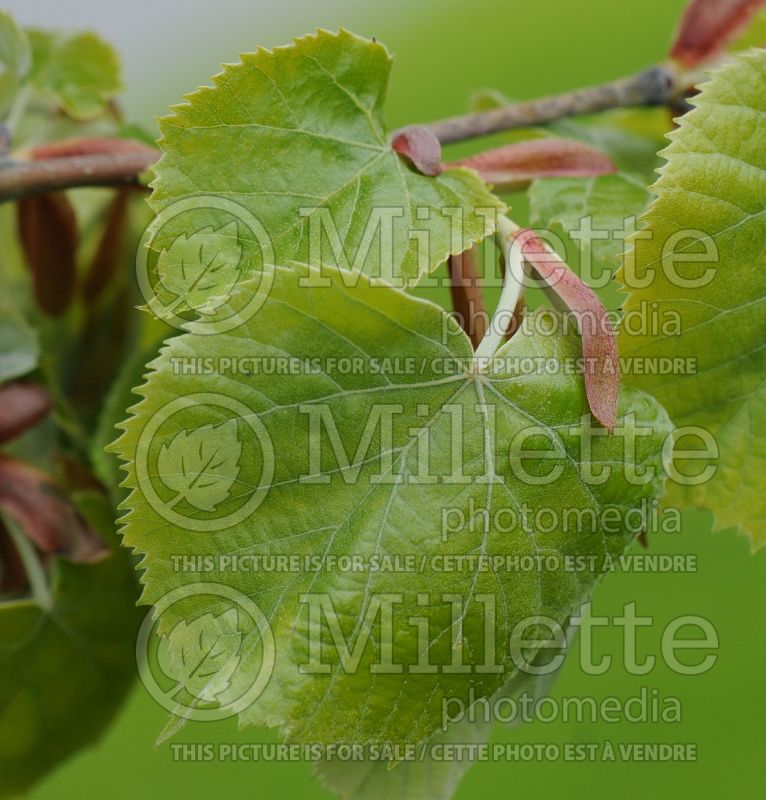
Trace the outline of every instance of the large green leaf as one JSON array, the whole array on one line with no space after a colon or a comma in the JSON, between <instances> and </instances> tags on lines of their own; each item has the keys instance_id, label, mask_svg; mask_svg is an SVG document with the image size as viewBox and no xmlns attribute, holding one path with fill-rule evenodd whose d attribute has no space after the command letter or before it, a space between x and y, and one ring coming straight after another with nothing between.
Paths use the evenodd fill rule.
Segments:
<instances>
[{"instance_id":1,"label":"large green leaf","mask_svg":"<svg viewBox=\"0 0 766 800\"><path fill-rule=\"evenodd\" d=\"M118 546L110 508L99 495L82 495L81 507L88 520L114 549L107 559L97 564L77 565L56 557L51 566L50 606L39 598L0 601L0 797L17 797L39 777L77 749L92 742L109 723L133 680L135 636L141 614L135 607L136 584L129 554Z\"/></svg>"},{"instance_id":2,"label":"large green leaf","mask_svg":"<svg viewBox=\"0 0 766 800\"><path fill-rule=\"evenodd\" d=\"M294 740L419 742L441 726L442 699L492 695L510 676L507 638L518 621L542 612L562 621L584 600L599 575L598 566L576 574L561 566L550 571L471 568L444 572L431 557L621 552L633 535L621 526L607 534L599 516L609 506L618 518L661 490L660 448L670 425L663 410L647 396L627 390L621 398L620 417L629 414L652 430L628 454L624 436L595 435L591 454L580 453L580 425L591 423L582 377L567 368L581 356L579 335L547 336L539 332L558 318L544 311L497 353L500 360L477 367L469 340L442 309L391 287L374 286L364 275L355 287L347 286L349 275L328 267L329 287L300 286L316 269L297 265L270 269L271 295L259 312L222 336L183 333L163 347L116 448L128 467L125 542L144 555L144 602L162 604L161 630L169 634L180 624L206 614L213 626L230 601L196 592L166 607L168 594L201 582L221 584L256 602L269 622L276 646L270 682L256 702L239 709L243 723L283 725ZM225 468L197 471L201 481L235 478L228 496L202 510L167 484L177 479L177 466L165 475L159 466L162 450L195 430L232 420L237 424L237 451ZM431 662L443 666L464 656L467 664L483 660L484 598L496 603L496 641L490 650L508 674L438 670L436 674L406 674L418 659L417 637L408 618L429 618ZM370 674L379 652L364 637L381 629L373 599L393 593L402 597L395 609L393 652L405 674ZM358 665L327 652L328 675L304 671L318 636L327 645L333 634L333 607L343 636L362 645ZM232 694L250 684L265 657L261 629L244 619L242 659L231 679ZM358 572L339 571L332 566L339 555L427 559L417 571L376 571L369 561ZM232 570L219 561L222 556L314 558L308 565L284 571ZM520 433L537 432L524 446L557 450L541 465L523 460ZM624 474L625 459L652 466L648 481L639 487ZM300 599L305 594L328 597L332 607L319 621ZM594 485L583 474L591 462L608 466L604 481ZM559 525L547 534L538 518L543 507L558 515ZM442 595L460 594L464 608L458 623ZM585 515L584 531L563 520L566 508ZM222 437L205 459L225 463ZM542 359L545 365L523 372L516 359ZM213 559L203 571L187 569L200 557ZM503 533L497 514L517 513ZM517 469L520 458L535 476L527 477ZM555 464L554 480L536 481ZM234 292L252 292L247 281Z\"/></svg>"},{"instance_id":3,"label":"large green leaf","mask_svg":"<svg viewBox=\"0 0 766 800\"><path fill-rule=\"evenodd\" d=\"M151 202L157 213L182 200L192 209L172 219L161 213L152 246L158 253L170 249L177 237L217 231L238 218L236 205L223 212L220 198L240 205L240 241L245 248L245 269L254 270L264 260L336 264L369 272L382 269L390 281L417 278L491 233L495 223L494 212L503 207L471 170L450 168L438 177L424 177L392 150L382 112L392 61L382 44L347 33L318 32L296 40L293 45L243 55L240 63L226 66L209 87L197 89L161 123L163 157L156 167ZM256 246L250 214L260 222L273 247L273 258ZM321 251L312 244L312 230L323 235ZM174 282L177 289L186 280L180 274ZM390 246L390 258L381 256ZM163 284L170 279L165 268Z\"/></svg>"},{"instance_id":4,"label":"large green leaf","mask_svg":"<svg viewBox=\"0 0 766 800\"><path fill-rule=\"evenodd\" d=\"M635 277L649 285L631 291L624 309L642 318L644 324L620 331L620 354L645 363L644 373L661 358L681 359L683 367L672 374L630 374L627 379L659 398L677 426L702 426L714 435L720 454L714 478L696 486L670 485L669 501L698 505L715 511L719 527L741 526L757 547L766 543L766 496L763 491L766 431L766 302L766 51L754 51L720 68L693 101L697 108L683 117L663 155L668 160L654 189L657 196L644 220L645 233L635 242ZM653 335L652 318L657 309L682 321L680 335ZM679 471L688 476L701 475L704 468L717 465L715 460L678 463ZM668 268L675 253L686 259L674 265L683 285ZM700 440L685 439L684 448L701 448ZM630 283L630 275L623 270L623 282Z\"/></svg>"}]
</instances>

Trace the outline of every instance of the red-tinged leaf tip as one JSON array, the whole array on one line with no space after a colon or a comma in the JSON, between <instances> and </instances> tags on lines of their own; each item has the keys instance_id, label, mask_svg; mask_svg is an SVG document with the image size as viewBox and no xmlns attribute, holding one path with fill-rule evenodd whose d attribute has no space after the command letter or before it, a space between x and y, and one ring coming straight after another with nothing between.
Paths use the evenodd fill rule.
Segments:
<instances>
[{"instance_id":1,"label":"red-tinged leaf tip","mask_svg":"<svg viewBox=\"0 0 766 800\"><path fill-rule=\"evenodd\" d=\"M615 173L617 168L612 159L597 149L576 141L562 138L546 138L510 144L450 163L446 166L465 166L475 169L485 182L492 184L499 190L511 191L523 188L536 178L553 177L588 177Z\"/></svg>"},{"instance_id":2,"label":"red-tinged leaf tip","mask_svg":"<svg viewBox=\"0 0 766 800\"><path fill-rule=\"evenodd\" d=\"M52 407L52 401L47 391L37 384L19 381L6 384L0 387L0 444L3 444L19 436L39 422L48 415Z\"/></svg>"},{"instance_id":3,"label":"red-tinged leaf tip","mask_svg":"<svg viewBox=\"0 0 766 800\"><path fill-rule=\"evenodd\" d=\"M27 264L32 274L35 296L41 309L51 316L59 315L67 309L74 295L76 282L76 253L78 241L78 229L75 213L65 193L50 193L22 198L17 202L17 217L19 237Z\"/></svg>"},{"instance_id":4,"label":"red-tinged leaf tip","mask_svg":"<svg viewBox=\"0 0 766 800\"><path fill-rule=\"evenodd\" d=\"M584 375L587 398L593 416L608 430L613 431L616 424L617 410L620 383L619 366L615 333L604 307L597 295L554 253L531 230L521 230L515 238L516 246L520 247L525 258L548 287L576 317L583 341Z\"/></svg>"},{"instance_id":5,"label":"red-tinged leaf tip","mask_svg":"<svg viewBox=\"0 0 766 800\"><path fill-rule=\"evenodd\" d=\"M693 68L712 60L723 52L727 44L746 28L760 8L766 4L766 0L691 0L682 17L679 29L670 52L672 58L686 68Z\"/></svg>"},{"instance_id":6,"label":"red-tinged leaf tip","mask_svg":"<svg viewBox=\"0 0 766 800\"><path fill-rule=\"evenodd\" d=\"M133 140L125 139L92 138L88 139L75 139L41 145L27 150L27 157L32 160L43 160L78 156L101 155L124 153L144 153L148 155L155 154L159 157L159 151L149 145Z\"/></svg>"},{"instance_id":7,"label":"red-tinged leaf tip","mask_svg":"<svg viewBox=\"0 0 766 800\"><path fill-rule=\"evenodd\" d=\"M440 175L443 170L441 159L441 146L439 141L430 130L422 126L412 125L401 129L395 133L392 139L392 146L395 151L409 160L421 174L433 177Z\"/></svg>"},{"instance_id":8,"label":"red-tinged leaf tip","mask_svg":"<svg viewBox=\"0 0 766 800\"><path fill-rule=\"evenodd\" d=\"M79 515L60 489L48 475L25 463L10 457L0 455L0 508L14 520L41 553L59 555L74 563L93 563L105 557L110 552L99 536Z\"/></svg>"}]
</instances>

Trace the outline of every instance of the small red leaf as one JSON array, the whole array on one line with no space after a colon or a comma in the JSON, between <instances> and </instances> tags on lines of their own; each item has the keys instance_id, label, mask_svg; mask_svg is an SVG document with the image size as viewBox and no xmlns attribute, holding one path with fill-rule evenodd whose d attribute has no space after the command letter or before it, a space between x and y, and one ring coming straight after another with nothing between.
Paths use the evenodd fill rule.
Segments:
<instances>
[{"instance_id":1,"label":"small red leaf","mask_svg":"<svg viewBox=\"0 0 766 800\"><path fill-rule=\"evenodd\" d=\"M672 58L687 68L693 68L711 60L721 54L728 43L744 30L760 8L766 4L766 0L692 0L685 10L670 54Z\"/></svg>"},{"instance_id":2,"label":"small red leaf","mask_svg":"<svg viewBox=\"0 0 766 800\"><path fill-rule=\"evenodd\" d=\"M438 176L443 170L441 162L441 146L438 140L431 131L424 127L415 125L411 125L401 129L394 134L392 141L392 146L395 151L409 160L421 174L428 176Z\"/></svg>"},{"instance_id":3,"label":"small red leaf","mask_svg":"<svg viewBox=\"0 0 766 800\"><path fill-rule=\"evenodd\" d=\"M67 309L74 295L76 280L76 253L78 241L78 231L75 213L65 193L49 193L22 198L18 201L17 208L18 231L25 257L33 277L35 295L40 309L53 316L61 314Z\"/></svg>"},{"instance_id":4,"label":"small red leaf","mask_svg":"<svg viewBox=\"0 0 766 800\"><path fill-rule=\"evenodd\" d=\"M584 373L586 392L592 414L606 428L611 430L615 428L620 381L615 332L599 298L577 275L530 230L521 230L515 238L516 246L520 247L524 257L542 279L546 285L576 317L583 341Z\"/></svg>"},{"instance_id":5,"label":"small red leaf","mask_svg":"<svg viewBox=\"0 0 766 800\"><path fill-rule=\"evenodd\" d=\"M0 508L12 518L42 553L60 555L75 563L92 563L106 556L109 551L98 535L78 514L59 488L48 475L25 463L7 456L0 456Z\"/></svg>"},{"instance_id":6,"label":"small red leaf","mask_svg":"<svg viewBox=\"0 0 766 800\"><path fill-rule=\"evenodd\" d=\"M0 386L0 444L3 444L19 436L32 427L48 415L52 406L51 398L43 388L36 384L25 382L13 382Z\"/></svg>"},{"instance_id":7,"label":"small red leaf","mask_svg":"<svg viewBox=\"0 0 766 800\"><path fill-rule=\"evenodd\" d=\"M523 188L536 178L553 177L585 177L616 173L617 169L613 161L601 151L576 141L560 138L546 138L511 144L483 152L465 159L450 163L446 166L465 166L475 169L485 182L492 184L500 191L510 191Z\"/></svg>"}]
</instances>

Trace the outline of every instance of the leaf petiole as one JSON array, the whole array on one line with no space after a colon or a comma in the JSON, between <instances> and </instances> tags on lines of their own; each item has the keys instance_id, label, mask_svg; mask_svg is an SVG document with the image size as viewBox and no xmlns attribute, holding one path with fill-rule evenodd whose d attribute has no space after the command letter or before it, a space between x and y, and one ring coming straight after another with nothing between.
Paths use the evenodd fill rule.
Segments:
<instances>
[{"instance_id":1,"label":"leaf petiole","mask_svg":"<svg viewBox=\"0 0 766 800\"><path fill-rule=\"evenodd\" d=\"M475 357L479 371L483 371L483 362L491 358L505 339L508 323L511 319L524 290L524 258L521 248L515 245L515 236L522 229L508 217L500 216L495 236L496 241L503 254L506 266L504 284L498 304L486 334L475 351Z\"/></svg>"}]
</instances>

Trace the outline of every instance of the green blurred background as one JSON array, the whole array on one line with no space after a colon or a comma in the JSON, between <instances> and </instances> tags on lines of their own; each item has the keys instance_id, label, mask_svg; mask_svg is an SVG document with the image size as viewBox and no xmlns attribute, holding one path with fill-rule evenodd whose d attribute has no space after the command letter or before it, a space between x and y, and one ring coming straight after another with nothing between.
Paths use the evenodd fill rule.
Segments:
<instances>
[{"instance_id":1,"label":"green blurred background","mask_svg":"<svg viewBox=\"0 0 766 800\"><path fill-rule=\"evenodd\" d=\"M154 130L153 118L243 51L280 44L317 27L344 27L382 41L397 55L388 104L388 121L393 126L462 112L472 90L492 86L517 99L568 89L633 72L662 58L684 0L542 0L402 1L369 4L353 0L216 0L158 0L154 3L83 0L23 0L9 6L21 23L68 28L93 27L124 53L127 117ZM639 635L639 656L659 652L661 632L669 621L685 613L704 616L715 626L720 638L720 656L714 669L702 677L680 677L661 665L644 677L630 676L622 667L621 630L610 628L597 633L597 653L613 655L614 665L604 676L590 678L581 672L575 650L553 692L557 696L631 697L645 687L681 699L683 719L677 724L536 723L514 731L497 730L495 741L544 742L680 742L698 745L696 763L493 763L476 765L468 774L456 796L478 800L522 792L538 797L641 798L682 794L704 798L765 796L759 763L763 753L766 693L760 669L766 658L765 553L752 557L747 542L731 532L713 535L710 515L686 513L682 534L650 536L651 552L698 554L698 570L690 574L620 574L608 577L594 595L594 613L616 616L627 602L636 601L639 614L653 616L656 624ZM138 684L115 724L98 745L72 759L31 792L34 800L63 798L214 798L220 795L305 798L329 797L313 779L308 764L260 763L174 763L169 746L155 748L154 739L165 723L165 714ZM274 735L258 730L239 732L232 722L188 725L175 742L276 741Z\"/></svg>"}]
</instances>

